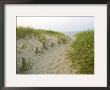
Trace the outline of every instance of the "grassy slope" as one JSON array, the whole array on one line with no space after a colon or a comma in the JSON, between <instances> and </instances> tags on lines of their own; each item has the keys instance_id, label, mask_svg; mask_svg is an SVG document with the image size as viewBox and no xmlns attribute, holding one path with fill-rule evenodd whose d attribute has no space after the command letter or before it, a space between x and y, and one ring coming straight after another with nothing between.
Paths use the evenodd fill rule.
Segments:
<instances>
[{"instance_id":1,"label":"grassy slope","mask_svg":"<svg viewBox=\"0 0 110 90\"><path fill-rule=\"evenodd\" d=\"M34 36L39 38L41 42L43 38L44 40L46 37L46 35L53 36L58 38L62 40L65 39L69 38L62 33L49 30L38 29L34 29L29 27L17 27L16 32L17 40L22 38L22 39L26 37L26 36L30 36L30 37Z\"/></svg>"},{"instance_id":2,"label":"grassy slope","mask_svg":"<svg viewBox=\"0 0 110 90\"><path fill-rule=\"evenodd\" d=\"M30 37L34 36L39 38L39 39L42 43L46 42L46 40L47 38L48 40L47 35L49 36L56 37L58 42L58 43L62 43L60 42L65 43L67 42L69 38L62 33L61 32L57 32L48 30L39 29L35 29L28 27L17 27L16 32L17 40L25 38L26 36L30 36Z\"/></svg>"},{"instance_id":3,"label":"grassy slope","mask_svg":"<svg viewBox=\"0 0 110 90\"><path fill-rule=\"evenodd\" d=\"M76 38L75 40L70 47L70 49L67 54L67 57L71 60L72 60L73 65L71 66L74 68L78 70L77 73L86 74L93 74L94 72L94 32L92 29L91 31L87 31L81 32L77 34L76 33Z\"/></svg>"}]
</instances>

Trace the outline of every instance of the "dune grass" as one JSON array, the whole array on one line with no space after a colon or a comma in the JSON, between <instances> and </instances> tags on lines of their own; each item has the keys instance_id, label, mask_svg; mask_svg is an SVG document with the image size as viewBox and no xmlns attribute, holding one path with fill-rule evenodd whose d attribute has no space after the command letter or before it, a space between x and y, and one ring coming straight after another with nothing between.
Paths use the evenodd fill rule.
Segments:
<instances>
[{"instance_id":1,"label":"dune grass","mask_svg":"<svg viewBox=\"0 0 110 90\"><path fill-rule=\"evenodd\" d=\"M27 71L31 69L33 65L33 63L31 59L25 60L25 57L22 57L22 65L20 69L21 72Z\"/></svg>"},{"instance_id":2,"label":"dune grass","mask_svg":"<svg viewBox=\"0 0 110 90\"><path fill-rule=\"evenodd\" d=\"M49 35L48 36L56 37L58 41L60 40L64 43L66 43L68 40L68 36L64 35L63 33L49 30L37 29L36 29L29 27L22 27L20 26L16 28L16 36L17 40L25 38L27 36L31 37L30 38L34 36L34 37L38 37L40 41L44 43L48 38L45 36Z\"/></svg>"},{"instance_id":3,"label":"dune grass","mask_svg":"<svg viewBox=\"0 0 110 90\"><path fill-rule=\"evenodd\" d=\"M93 74L94 72L94 31L92 30L90 31L86 31L78 33L75 35L76 38L74 42L71 44L70 49L69 51L68 49L67 58L70 59L72 62L72 67L77 70L77 73L84 74Z\"/></svg>"}]
</instances>

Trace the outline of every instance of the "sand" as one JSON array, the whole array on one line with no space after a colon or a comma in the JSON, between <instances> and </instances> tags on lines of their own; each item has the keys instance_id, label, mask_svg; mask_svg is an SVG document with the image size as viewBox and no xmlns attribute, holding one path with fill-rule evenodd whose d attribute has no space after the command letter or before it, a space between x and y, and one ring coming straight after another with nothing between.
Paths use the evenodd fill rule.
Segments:
<instances>
[{"instance_id":1,"label":"sand","mask_svg":"<svg viewBox=\"0 0 110 90\"><path fill-rule=\"evenodd\" d=\"M53 48L51 48L44 53L46 54L41 54L40 56L38 55L31 70L24 72L24 74L72 74L76 72L72 70L71 67L72 62L70 61L65 57L67 55L65 55L69 45L71 44L64 44Z\"/></svg>"}]
</instances>

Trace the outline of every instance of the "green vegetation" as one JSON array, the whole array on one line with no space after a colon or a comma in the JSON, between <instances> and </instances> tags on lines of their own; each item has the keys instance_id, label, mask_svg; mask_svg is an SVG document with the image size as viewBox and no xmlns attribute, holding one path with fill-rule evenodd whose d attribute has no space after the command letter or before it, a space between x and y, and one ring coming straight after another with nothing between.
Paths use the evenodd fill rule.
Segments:
<instances>
[{"instance_id":1,"label":"green vegetation","mask_svg":"<svg viewBox=\"0 0 110 90\"><path fill-rule=\"evenodd\" d=\"M76 38L74 42L71 44L70 49L67 54L67 58L71 60L72 62L72 67L77 70L77 73L84 74L93 74L94 72L94 31L92 30L90 31L86 31L78 33L75 35Z\"/></svg>"},{"instance_id":2,"label":"green vegetation","mask_svg":"<svg viewBox=\"0 0 110 90\"><path fill-rule=\"evenodd\" d=\"M27 44L23 44L21 48L22 49L28 48L26 46L26 45Z\"/></svg>"},{"instance_id":3,"label":"green vegetation","mask_svg":"<svg viewBox=\"0 0 110 90\"><path fill-rule=\"evenodd\" d=\"M32 60L28 59L30 60L26 60L23 56L22 58L22 65L20 69L21 72L27 71L31 69L33 65Z\"/></svg>"},{"instance_id":4,"label":"green vegetation","mask_svg":"<svg viewBox=\"0 0 110 90\"><path fill-rule=\"evenodd\" d=\"M66 37L63 33L60 32L57 32L49 30L38 29L34 29L29 27L20 27L22 26L16 28L16 34L17 40L25 38L26 36L30 37L34 37L32 36L37 37L38 37L40 42L44 43L48 40L47 36L49 36L56 37L58 42L59 43L63 43L63 44L67 43L69 39L67 35Z\"/></svg>"}]
</instances>

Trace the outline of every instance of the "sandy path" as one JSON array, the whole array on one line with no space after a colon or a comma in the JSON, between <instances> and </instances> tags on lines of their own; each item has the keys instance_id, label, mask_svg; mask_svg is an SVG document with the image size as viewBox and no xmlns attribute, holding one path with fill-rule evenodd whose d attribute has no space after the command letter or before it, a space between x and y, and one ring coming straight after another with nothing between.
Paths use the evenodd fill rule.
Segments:
<instances>
[{"instance_id":1,"label":"sandy path","mask_svg":"<svg viewBox=\"0 0 110 90\"><path fill-rule=\"evenodd\" d=\"M61 45L57 47L52 48L47 51L45 52L47 53L40 55L42 56L37 56L37 58L34 64L32 69L29 71L23 73L36 74L70 74L75 72L71 71L71 66L70 68L71 62L66 59L65 56L66 50L69 44L64 44L66 45Z\"/></svg>"}]
</instances>

